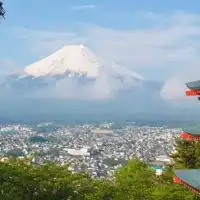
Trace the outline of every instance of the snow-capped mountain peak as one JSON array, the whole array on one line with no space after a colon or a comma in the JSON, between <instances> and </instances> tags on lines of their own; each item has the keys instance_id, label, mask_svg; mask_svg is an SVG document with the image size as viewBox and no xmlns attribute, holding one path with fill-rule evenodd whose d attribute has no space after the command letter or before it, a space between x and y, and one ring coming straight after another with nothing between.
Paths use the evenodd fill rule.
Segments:
<instances>
[{"instance_id":1,"label":"snow-capped mountain peak","mask_svg":"<svg viewBox=\"0 0 200 200\"><path fill-rule=\"evenodd\" d=\"M33 98L47 98L81 99L93 99L97 100L113 98L125 93L132 93L132 89L139 86L143 79L141 76L122 66L110 61L104 60L95 55L86 47L82 45L71 45L69 46L65 46L54 53L28 66L22 71L10 75L0 84L3 88L7 88L6 93L10 94L13 93L18 97Z\"/></svg>"},{"instance_id":2,"label":"snow-capped mountain peak","mask_svg":"<svg viewBox=\"0 0 200 200\"><path fill-rule=\"evenodd\" d=\"M68 71L69 72L74 72L78 74L84 74L88 76L89 77L94 77L98 76L100 68L103 67L99 60L88 48L83 45L68 45L70 46L65 46L49 56L41 60L26 67L24 71L26 75L30 75L36 77L44 76L48 76L61 75Z\"/></svg>"},{"instance_id":3,"label":"snow-capped mountain peak","mask_svg":"<svg viewBox=\"0 0 200 200\"><path fill-rule=\"evenodd\" d=\"M69 45L65 46L49 56L37 62L26 67L24 71L24 76L31 76L34 78L50 76L63 75L67 76L69 78L78 77L82 77L82 76L86 77L90 79L96 79L97 77L106 76L108 79L112 77L118 79L128 82L144 80L141 76L125 68L114 63L109 63L100 58L91 52L88 48L83 45Z\"/></svg>"}]
</instances>

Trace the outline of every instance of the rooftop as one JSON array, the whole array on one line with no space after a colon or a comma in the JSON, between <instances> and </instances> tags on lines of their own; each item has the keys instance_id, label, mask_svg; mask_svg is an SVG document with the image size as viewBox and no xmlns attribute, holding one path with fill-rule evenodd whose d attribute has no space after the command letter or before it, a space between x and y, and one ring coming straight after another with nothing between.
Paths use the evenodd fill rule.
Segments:
<instances>
[{"instance_id":1,"label":"rooftop","mask_svg":"<svg viewBox=\"0 0 200 200\"><path fill-rule=\"evenodd\" d=\"M199 81L187 82L186 85L189 89L196 90L200 90L200 79Z\"/></svg>"},{"instance_id":2,"label":"rooftop","mask_svg":"<svg viewBox=\"0 0 200 200\"><path fill-rule=\"evenodd\" d=\"M184 170L174 170L175 173L178 178L179 178L186 183L194 188L199 189L200 191L200 169L188 169Z\"/></svg>"},{"instance_id":3,"label":"rooftop","mask_svg":"<svg viewBox=\"0 0 200 200\"><path fill-rule=\"evenodd\" d=\"M197 125L197 126L182 128L182 130L183 132L188 133L195 136L200 136L200 125Z\"/></svg>"}]
</instances>

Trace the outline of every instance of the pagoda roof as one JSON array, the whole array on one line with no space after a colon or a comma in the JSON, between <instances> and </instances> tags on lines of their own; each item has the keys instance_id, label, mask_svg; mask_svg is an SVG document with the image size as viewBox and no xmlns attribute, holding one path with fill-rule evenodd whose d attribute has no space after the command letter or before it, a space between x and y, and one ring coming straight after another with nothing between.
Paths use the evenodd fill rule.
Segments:
<instances>
[{"instance_id":1,"label":"pagoda roof","mask_svg":"<svg viewBox=\"0 0 200 200\"><path fill-rule=\"evenodd\" d=\"M196 189L200 190L200 169L187 169L185 170L174 170L175 173L177 177L181 179L184 182Z\"/></svg>"},{"instance_id":2,"label":"pagoda roof","mask_svg":"<svg viewBox=\"0 0 200 200\"><path fill-rule=\"evenodd\" d=\"M200 126L192 126L194 127L190 127L182 128L182 131L191 135L196 136L200 136Z\"/></svg>"},{"instance_id":3,"label":"pagoda roof","mask_svg":"<svg viewBox=\"0 0 200 200\"><path fill-rule=\"evenodd\" d=\"M186 83L186 85L187 87L192 90L200 90L200 80L197 81L189 82Z\"/></svg>"}]
</instances>

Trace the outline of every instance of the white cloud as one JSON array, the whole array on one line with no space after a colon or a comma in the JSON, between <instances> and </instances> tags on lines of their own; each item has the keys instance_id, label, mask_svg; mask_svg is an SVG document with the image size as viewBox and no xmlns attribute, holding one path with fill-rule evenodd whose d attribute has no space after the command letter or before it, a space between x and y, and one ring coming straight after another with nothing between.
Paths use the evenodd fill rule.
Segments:
<instances>
[{"instance_id":1,"label":"white cloud","mask_svg":"<svg viewBox=\"0 0 200 200\"><path fill-rule=\"evenodd\" d=\"M162 67L168 64L177 66L178 62L189 62L198 59L200 44L200 15L188 14L179 12L165 15L150 13L139 12L133 15L134 20L143 22L146 18L146 23L150 23L148 28L135 28L128 30L113 29L96 26L87 26L87 29L78 31L80 32L69 32L59 31L55 32L47 31L23 29L18 29L18 35L27 41L36 52L46 51L47 53L67 44L78 43L83 43L93 49L102 56L120 63L127 66L135 68L152 67Z\"/></svg>"},{"instance_id":2,"label":"white cloud","mask_svg":"<svg viewBox=\"0 0 200 200\"><path fill-rule=\"evenodd\" d=\"M11 72L15 72L19 70L19 67L17 63L11 59L0 59L0 76L3 75L3 76L9 74Z\"/></svg>"},{"instance_id":3,"label":"white cloud","mask_svg":"<svg viewBox=\"0 0 200 200\"><path fill-rule=\"evenodd\" d=\"M164 99L172 101L186 102L192 100L194 101L194 98L185 96L185 92L187 89L186 85L185 84L186 82L200 80L200 70L199 61L195 60L194 62L188 62L184 64L182 68L180 68L170 77L166 80L163 87L161 91L161 95Z\"/></svg>"},{"instance_id":4,"label":"white cloud","mask_svg":"<svg viewBox=\"0 0 200 200\"><path fill-rule=\"evenodd\" d=\"M162 91L162 96L168 99L175 98L180 98L179 92L183 91L184 87L182 87L184 82L189 79L198 79L200 58L200 15L191 13L179 12L164 14L158 14L150 12L138 12L132 15L133 21L133 29L125 30L106 28L98 26L87 26L87 29L72 33L70 32L54 32L22 29L19 35L23 35L23 38L28 41L35 52L43 52L44 55L49 53L66 44L78 43L82 43L86 45L103 57L109 60L112 60L132 69L143 68L158 68L157 76L163 67L168 68L168 66L178 72L166 81ZM76 7L76 10L95 7L92 5L87 5L85 6ZM134 22L141 23L141 27L138 28L134 27Z\"/></svg>"},{"instance_id":5,"label":"white cloud","mask_svg":"<svg viewBox=\"0 0 200 200\"><path fill-rule=\"evenodd\" d=\"M92 9L96 8L96 5L90 4L86 5L80 5L71 7L71 10L77 11L81 10L85 10Z\"/></svg>"},{"instance_id":6,"label":"white cloud","mask_svg":"<svg viewBox=\"0 0 200 200\"><path fill-rule=\"evenodd\" d=\"M181 26L177 25L177 26L170 27L165 29L156 29L140 30L118 31L109 29L99 28L92 29L88 31L89 44L94 47L99 51L101 55L108 58L119 62L130 67L161 67L165 64L171 63L171 64L184 61L191 61L198 56L200 42L196 38L194 41L194 37L200 36L200 30L198 27L186 26Z\"/></svg>"}]
</instances>

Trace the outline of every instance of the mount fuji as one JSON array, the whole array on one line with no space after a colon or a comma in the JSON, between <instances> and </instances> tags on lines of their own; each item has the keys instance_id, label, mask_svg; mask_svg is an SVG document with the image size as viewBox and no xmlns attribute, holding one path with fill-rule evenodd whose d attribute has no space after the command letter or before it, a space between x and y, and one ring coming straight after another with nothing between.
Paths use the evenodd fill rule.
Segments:
<instances>
[{"instance_id":1,"label":"mount fuji","mask_svg":"<svg viewBox=\"0 0 200 200\"><path fill-rule=\"evenodd\" d=\"M47 57L40 60L26 67L22 72L8 76L2 85L7 92L11 94L15 93L15 97L21 98L22 96L27 98L31 97L38 98L48 98L85 99L107 99L115 96L118 92L130 89L143 82L143 77L136 73L114 63L105 62L104 60L94 54L86 47L82 45L70 45L62 48Z\"/></svg>"},{"instance_id":2,"label":"mount fuji","mask_svg":"<svg viewBox=\"0 0 200 200\"><path fill-rule=\"evenodd\" d=\"M66 46L60 49L51 55L37 62L26 67L24 71L26 75L29 75L35 77L53 76L66 75L69 77L80 76L78 77L96 78L101 75L102 72L105 72L105 70L110 70L110 72L125 78L131 77L140 81L142 78L141 76L126 69L115 65L113 62L110 67L105 65L107 65L103 60L92 53L88 48L83 45L69 45L71 46Z\"/></svg>"},{"instance_id":3,"label":"mount fuji","mask_svg":"<svg viewBox=\"0 0 200 200\"><path fill-rule=\"evenodd\" d=\"M84 45L68 45L58 50L54 53L24 68L21 72L10 74L0 81L0 111L7 114L11 113L20 118L20 116L34 115L37 120L39 116L61 116L61 112L65 116L74 115L79 116L85 114L94 117L94 115L101 115L103 118L111 116L126 116L138 115L138 113L152 113L160 114L164 112L169 113L171 109L167 103L160 98L160 91L162 87L162 83L146 81L142 76L113 62L106 61L96 55Z\"/></svg>"}]
</instances>

